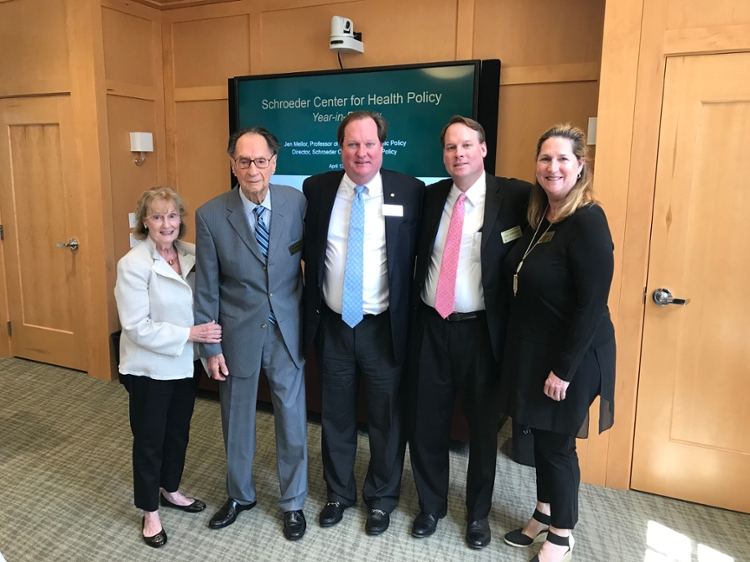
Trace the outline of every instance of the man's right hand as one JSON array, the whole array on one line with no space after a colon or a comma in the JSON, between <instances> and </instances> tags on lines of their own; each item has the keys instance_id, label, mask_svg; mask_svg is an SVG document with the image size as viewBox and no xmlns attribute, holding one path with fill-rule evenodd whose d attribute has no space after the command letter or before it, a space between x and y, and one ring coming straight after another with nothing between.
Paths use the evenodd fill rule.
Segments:
<instances>
[{"instance_id":1,"label":"man's right hand","mask_svg":"<svg viewBox=\"0 0 750 562\"><path fill-rule=\"evenodd\" d=\"M223 353L213 356L208 358L208 377L218 381L225 381L229 373Z\"/></svg>"}]
</instances>

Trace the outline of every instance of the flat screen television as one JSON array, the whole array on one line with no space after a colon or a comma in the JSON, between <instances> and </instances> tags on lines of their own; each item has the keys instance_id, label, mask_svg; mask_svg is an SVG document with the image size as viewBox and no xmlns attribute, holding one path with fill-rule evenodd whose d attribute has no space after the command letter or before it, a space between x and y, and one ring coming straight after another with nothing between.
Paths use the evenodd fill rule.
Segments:
<instances>
[{"instance_id":1,"label":"flat screen television","mask_svg":"<svg viewBox=\"0 0 750 562\"><path fill-rule=\"evenodd\" d=\"M249 126L263 126L276 135L281 144L276 171L272 181L300 188L305 178L311 175L342 168L336 133L339 122L350 112L362 109L380 112L390 124L383 150L383 167L418 177L429 183L447 177L439 140L440 131L452 116L458 114L477 119L486 129L488 150L485 166L490 173L494 173L499 93L500 60L482 61L476 60L284 74L245 76L229 79L229 102L230 132Z\"/></svg>"}]
</instances>

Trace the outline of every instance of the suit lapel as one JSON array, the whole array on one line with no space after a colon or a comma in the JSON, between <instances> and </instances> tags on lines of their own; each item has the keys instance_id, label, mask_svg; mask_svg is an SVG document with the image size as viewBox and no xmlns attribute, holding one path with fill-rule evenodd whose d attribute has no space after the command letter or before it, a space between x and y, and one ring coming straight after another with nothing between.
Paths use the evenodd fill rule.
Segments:
<instances>
[{"instance_id":1,"label":"suit lapel","mask_svg":"<svg viewBox=\"0 0 750 562\"><path fill-rule=\"evenodd\" d=\"M227 220L250 251L261 261L265 261L256 240L250 229L238 191L232 190L228 199L226 208L228 213Z\"/></svg>"},{"instance_id":2,"label":"suit lapel","mask_svg":"<svg viewBox=\"0 0 750 562\"><path fill-rule=\"evenodd\" d=\"M495 177L486 173L486 185L485 208L484 221L482 230L483 232L481 247L483 253L487 242L491 237L490 235L497 221L502 203L503 199L503 195Z\"/></svg>"},{"instance_id":3,"label":"suit lapel","mask_svg":"<svg viewBox=\"0 0 750 562\"><path fill-rule=\"evenodd\" d=\"M272 217L270 226L269 243L269 264L281 241L282 235L287 229L286 208L286 200L283 195L284 194L275 188L272 184L269 188L269 194L271 197L271 213Z\"/></svg>"},{"instance_id":4,"label":"suit lapel","mask_svg":"<svg viewBox=\"0 0 750 562\"><path fill-rule=\"evenodd\" d=\"M441 220L447 198L453 185L452 180L447 180L434 186L435 194L434 196L435 204L431 206L431 211L429 216L425 217L425 227L428 234L429 246L426 255L428 260L431 258L434 247L435 241Z\"/></svg>"},{"instance_id":5,"label":"suit lapel","mask_svg":"<svg viewBox=\"0 0 750 562\"><path fill-rule=\"evenodd\" d=\"M322 239L319 245L318 266L318 282L321 286L324 282L325 266L325 256L327 244L327 239L331 216L337 192L344 172L337 175L337 181L323 184L320 190L320 195L318 213L318 223L320 226L318 236Z\"/></svg>"},{"instance_id":6,"label":"suit lapel","mask_svg":"<svg viewBox=\"0 0 750 562\"><path fill-rule=\"evenodd\" d=\"M398 243L398 234L399 228L403 221L403 217L396 217L384 216L387 260L387 263L396 263L396 250ZM383 191L383 204L396 205L404 205L400 197L401 193L398 185L392 184L390 176L381 169L381 175ZM389 287L391 281L392 267L388 268L389 280Z\"/></svg>"}]
</instances>

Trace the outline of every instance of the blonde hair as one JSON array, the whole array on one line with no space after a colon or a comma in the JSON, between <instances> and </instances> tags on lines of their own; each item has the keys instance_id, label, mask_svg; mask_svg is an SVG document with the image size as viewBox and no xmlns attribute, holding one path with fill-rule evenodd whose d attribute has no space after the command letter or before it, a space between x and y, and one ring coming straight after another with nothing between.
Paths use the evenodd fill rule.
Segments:
<instances>
[{"instance_id":1,"label":"blonde hair","mask_svg":"<svg viewBox=\"0 0 750 562\"><path fill-rule=\"evenodd\" d=\"M170 186L156 186L148 189L142 194L138 201L135 216L135 232L133 233L136 238L142 240L148 237L148 230L145 224L148 209L152 207L153 203L158 200L173 204L181 219L178 235L179 240L186 234L186 226L184 222L183 217L187 215L182 198L175 189Z\"/></svg>"},{"instance_id":2,"label":"blonde hair","mask_svg":"<svg viewBox=\"0 0 750 562\"><path fill-rule=\"evenodd\" d=\"M577 181L565 198L555 218L555 222L561 221L568 217L581 207L591 203L597 203L593 189L593 178L587 153L586 137L582 130L570 124L557 124L544 133L538 141L536 151L536 159L538 159L542 146L546 140L555 137L570 140L573 154L583 165ZM537 180L533 186L531 192L527 214L528 221L532 228L538 228L545 216L549 203L547 195Z\"/></svg>"}]
</instances>

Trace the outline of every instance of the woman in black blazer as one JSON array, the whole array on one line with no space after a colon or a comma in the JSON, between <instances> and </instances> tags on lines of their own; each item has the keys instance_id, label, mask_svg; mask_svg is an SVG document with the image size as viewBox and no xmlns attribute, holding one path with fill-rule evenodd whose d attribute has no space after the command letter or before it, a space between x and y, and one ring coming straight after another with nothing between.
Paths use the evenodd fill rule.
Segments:
<instances>
[{"instance_id":1,"label":"woman in black blazer","mask_svg":"<svg viewBox=\"0 0 750 562\"><path fill-rule=\"evenodd\" d=\"M533 434L537 485L537 508L525 527L508 533L504 540L512 546L525 547L544 541L542 549L532 562L556 562L570 560L574 541L571 532L577 521L578 492L580 473L576 448L576 437L588 437L588 411L596 396L600 396L599 431L607 430L613 424L615 364L615 339L607 304L613 272L613 244L605 215L594 196L584 133L571 125L558 125L547 131L537 144L536 179L529 202L528 217L529 226L504 261L503 272L510 291L510 311L502 371L502 410Z\"/></svg>"}]
</instances>

